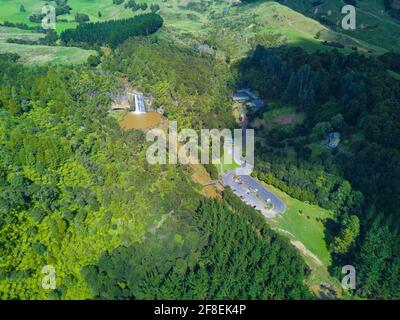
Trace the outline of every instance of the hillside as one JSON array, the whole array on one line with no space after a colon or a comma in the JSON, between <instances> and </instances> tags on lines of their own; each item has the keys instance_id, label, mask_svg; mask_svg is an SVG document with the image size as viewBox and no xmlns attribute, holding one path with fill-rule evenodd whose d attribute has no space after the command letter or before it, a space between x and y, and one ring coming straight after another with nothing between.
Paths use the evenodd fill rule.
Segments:
<instances>
[{"instance_id":1,"label":"hillside","mask_svg":"<svg viewBox=\"0 0 400 320\"><path fill-rule=\"evenodd\" d=\"M0 300L87 300L91 299L144 300L205 300L400 299L400 75L398 0L354 1L358 9L357 30L345 32L340 26L342 1L317 0L243 1L179 0L152 1L114 0L48 0L57 7L58 19L56 30L41 29L41 7L46 1L6 0L0 2L0 221ZM153 147L182 150L183 145L197 151L211 149L210 141L194 146L186 130L175 143L171 136L151 141L151 134L164 134L173 120L179 130L188 128L193 136L205 129L254 129L254 171L244 179L234 169L247 160L229 156L233 163L216 165L203 162L197 165L154 163L148 159ZM356 268L356 287L341 287L343 265ZM43 282L44 268L53 268L56 273L52 286Z\"/></svg>"},{"instance_id":2,"label":"hillside","mask_svg":"<svg viewBox=\"0 0 400 320\"><path fill-rule=\"evenodd\" d=\"M229 56L233 58L240 57L247 51L254 47L254 43L263 43L267 45L280 45L285 44L302 46L310 50L326 50L331 47L323 45L323 41L341 44L347 48L342 51L349 52L355 47L362 51L378 54L383 52L387 49L395 49L397 44L394 40L400 31L400 25L386 14L378 13L380 7L368 6L363 3L359 17L361 27L353 32L345 32L336 26L337 22L333 23L334 17L339 18L337 14L330 17L331 20L323 20L323 12L330 10L335 13L338 9L338 5L333 6L334 1L328 1L319 8L318 14L310 14L312 6L310 1L300 5L296 2L285 1L280 4L274 1L262 1L251 4L236 6L230 6L230 2L222 1L199 1L195 0L185 2L165 1L158 4L160 8L158 12L164 19L167 30L187 42L193 37L198 41L206 41L216 46ZM67 28L74 28L78 25L74 20L77 13L87 14L91 22L128 18L146 12L150 12L150 6L145 10L139 9L135 11L125 7L124 3L118 5L106 0L93 1L85 0L81 1L69 0L66 4L73 9L67 14L58 15L57 31L59 33ZM41 8L45 1L26 0L24 4L27 12L19 12L19 1L9 0L1 6L5 9L0 14L0 20L14 22L25 23L30 26L39 25L28 20L32 12L39 13ZM375 27L370 27L375 16L383 22L377 22ZM329 21L326 25L322 25L318 20L324 22ZM305 17L302 13L311 18Z\"/></svg>"},{"instance_id":3,"label":"hillside","mask_svg":"<svg viewBox=\"0 0 400 320\"><path fill-rule=\"evenodd\" d=\"M293 246L274 231L253 211L248 214L217 200L208 200L201 195L200 186L192 181L190 169L184 166L158 165L150 167L146 160L146 151L149 145L143 132L137 130L123 131L108 113L110 99L107 94L118 91L118 79L109 73L85 67L54 67L28 68L15 64L6 56L0 55L0 64L3 75L0 80L0 145L0 256L0 299L240 299L303 299L312 297L304 282L308 269ZM46 289L40 285L45 265L56 269L56 287ZM209 89L212 84L203 81L205 94L213 98L217 93ZM214 70L206 59L197 56L197 63ZM188 89L198 79L194 76L184 81ZM196 67L186 63L186 69L195 75ZM180 59L194 53L180 52ZM185 79L186 73L176 75ZM276 271L266 275L267 269Z\"/></svg>"},{"instance_id":4,"label":"hillside","mask_svg":"<svg viewBox=\"0 0 400 320\"><path fill-rule=\"evenodd\" d=\"M26 41L36 41L44 37L44 33L39 33L22 30L17 28L5 27L0 26L0 53L12 53L20 55L20 62L31 65L42 65L50 63L61 64L81 64L86 62L89 56L98 54L95 50L88 50L72 47L57 46L35 45L12 43L7 43L7 39L16 39Z\"/></svg>"},{"instance_id":5,"label":"hillside","mask_svg":"<svg viewBox=\"0 0 400 320\"><path fill-rule=\"evenodd\" d=\"M389 12L385 10L384 0L372 0L356 1L357 15L357 26L356 30L346 31L340 29L341 16L340 11L345 2L337 0L325 0L319 1L307 0L303 1L287 0L279 1L279 2L315 20L320 21L325 25L332 29L343 33L371 44L385 48L385 49L400 52L400 43L398 39L400 38L400 20L393 17Z\"/></svg>"},{"instance_id":6,"label":"hillside","mask_svg":"<svg viewBox=\"0 0 400 320\"><path fill-rule=\"evenodd\" d=\"M268 102L266 107L250 115L250 123L255 128L257 156L256 165L256 176L261 180L276 187L301 201L318 205L333 212L332 217L325 222L325 240L332 256L331 271L339 277L341 265L348 263L356 266L365 283L358 292L365 297L395 297L398 284L382 282L388 277L392 277L400 271L396 266L399 261L399 185L400 177L398 167L400 156L398 148L399 126L399 105L400 83L388 72L391 53L378 57L359 55L343 55L336 52L310 54L296 48L284 48L272 49L259 46L251 55L237 64L239 83L251 86ZM379 269L384 278L374 278L370 271ZM381 232L377 238L371 238L372 231L380 228ZM340 136L335 144L330 143L332 135ZM308 213L305 209L300 209L298 218ZM379 250L384 257L374 256L374 250Z\"/></svg>"}]
</instances>

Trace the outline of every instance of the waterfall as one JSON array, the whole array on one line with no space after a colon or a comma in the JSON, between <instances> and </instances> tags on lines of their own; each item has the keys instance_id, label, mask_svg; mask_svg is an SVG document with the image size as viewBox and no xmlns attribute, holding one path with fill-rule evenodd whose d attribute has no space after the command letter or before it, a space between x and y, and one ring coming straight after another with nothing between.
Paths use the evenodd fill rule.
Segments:
<instances>
[{"instance_id":1,"label":"waterfall","mask_svg":"<svg viewBox=\"0 0 400 320\"><path fill-rule=\"evenodd\" d=\"M139 113L145 113L146 111L144 100L144 99L143 95L139 94L135 94L134 96L135 100L135 109L134 113L138 114Z\"/></svg>"}]
</instances>

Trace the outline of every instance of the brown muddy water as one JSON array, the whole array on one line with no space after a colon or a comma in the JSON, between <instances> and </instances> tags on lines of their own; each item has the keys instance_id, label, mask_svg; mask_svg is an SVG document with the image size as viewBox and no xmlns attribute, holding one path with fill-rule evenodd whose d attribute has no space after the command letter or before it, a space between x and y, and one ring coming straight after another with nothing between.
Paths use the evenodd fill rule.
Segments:
<instances>
[{"instance_id":1,"label":"brown muddy water","mask_svg":"<svg viewBox=\"0 0 400 320\"><path fill-rule=\"evenodd\" d=\"M138 114L133 114L135 113L128 112L121 122L119 123L121 128L125 130L138 129L143 129L150 128L156 126L160 123L161 119L161 115L159 113L155 112L150 112Z\"/></svg>"}]
</instances>

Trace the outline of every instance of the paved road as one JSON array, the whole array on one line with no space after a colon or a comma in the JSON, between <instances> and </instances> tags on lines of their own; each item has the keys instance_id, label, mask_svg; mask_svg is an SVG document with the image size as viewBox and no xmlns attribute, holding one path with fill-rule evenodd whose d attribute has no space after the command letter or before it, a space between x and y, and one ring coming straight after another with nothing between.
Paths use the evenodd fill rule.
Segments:
<instances>
[{"instance_id":1,"label":"paved road","mask_svg":"<svg viewBox=\"0 0 400 320\"><path fill-rule=\"evenodd\" d=\"M266 187L249 175L253 170L253 165L242 159L239 155L241 154L241 150L234 150L239 147L233 144L233 151L230 145L233 141L228 141L228 148L225 149L225 152L229 152L232 156L235 162L239 165L238 169L232 171L226 172L222 174L222 179L224 186L229 186L235 194L239 196L242 201L258 210L267 218L274 218L278 213L283 213L286 209L284 202L280 199ZM246 130L247 123L243 126L242 130ZM272 205L272 209L268 209Z\"/></svg>"},{"instance_id":2,"label":"paved road","mask_svg":"<svg viewBox=\"0 0 400 320\"><path fill-rule=\"evenodd\" d=\"M252 177L247 175L240 176L236 176L234 171L230 171L222 175L223 182L225 186L229 186L233 191L237 195L246 203L250 205L263 214L267 218L273 218L278 214L284 212L286 208L284 202L280 199L267 188ZM274 208L268 210L267 206L272 203Z\"/></svg>"}]
</instances>

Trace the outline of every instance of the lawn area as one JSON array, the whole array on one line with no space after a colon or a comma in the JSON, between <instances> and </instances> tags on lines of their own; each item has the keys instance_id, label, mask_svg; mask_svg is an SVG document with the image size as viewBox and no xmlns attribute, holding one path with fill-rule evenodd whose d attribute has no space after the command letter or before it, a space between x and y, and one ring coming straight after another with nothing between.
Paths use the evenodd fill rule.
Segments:
<instances>
[{"instance_id":1,"label":"lawn area","mask_svg":"<svg viewBox=\"0 0 400 320\"><path fill-rule=\"evenodd\" d=\"M284 130L289 131L297 125L302 123L305 119L305 114L297 112L293 107L289 106L276 106L272 103L270 103L267 110L262 114L262 118L255 121L255 125L259 125L263 124L266 130L270 130L277 127Z\"/></svg>"},{"instance_id":2,"label":"lawn area","mask_svg":"<svg viewBox=\"0 0 400 320\"><path fill-rule=\"evenodd\" d=\"M96 50L85 50L80 48L56 46L32 45L10 43L6 43L7 39L17 39L35 41L44 36L42 33L35 33L28 30L23 30L16 28L4 27L0 26L0 53L16 53L21 57L19 61L24 64L37 65L42 65L47 63L64 64L78 64L85 63L90 55L97 55Z\"/></svg>"},{"instance_id":3,"label":"lawn area","mask_svg":"<svg viewBox=\"0 0 400 320\"><path fill-rule=\"evenodd\" d=\"M45 36L43 33L37 33L31 32L27 30L17 29L19 28L4 27L0 26L0 42L4 42L8 39L17 39L24 40L35 41Z\"/></svg>"},{"instance_id":4,"label":"lawn area","mask_svg":"<svg viewBox=\"0 0 400 320\"><path fill-rule=\"evenodd\" d=\"M371 49L375 50L375 53L380 53L379 47L389 50L400 51L400 43L398 40L400 36L400 23L391 17L384 9L383 1L357 1L357 26L355 30L343 31L344 34L358 40L369 44ZM341 9L343 6L343 1L323 1L316 8L311 1L286 0L285 5L315 20L322 17L330 23L335 24L342 19Z\"/></svg>"},{"instance_id":5,"label":"lawn area","mask_svg":"<svg viewBox=\"0 0 400 320\"><path fill-rule=\"evenodd\" d=\"M112 0L69 0L67 4L72 8L71 13L67 15L61 15L56 18L69 21L67 22L58 21L56 25L57 32L59 33L68 28L74 28L78 25L74 21L75 13L84 13L89 15L90 21L94 22L115 19L119 19L132 17L135 14L129 9L125 9L123 4L119 5L112 4ZM1 0L0 21L5 21L25 23L30 26L36 26L40 24L29 21L29 16L33 13L40 13L43 6L47 3L54 6L54 3L40 0ZM20 12L20 5L23 4L26 10L25 12ZM139 3L146 2L150 3L152 1L142 0ZM101 17L99 17L99 12L101 13ZM142 12L140 9L138 13Z\"/></svg>"},{"instance_id":6,"label":"lawn area","mask_svg":"<svg viewBox=\"0 0 400 320\"><path fill-rule=\"evenodd\" d=\"M138 10L134 12L129 8L125 8L123 4L117 5L112 3L112 0L68 0L68 4L72 9L70 13L58 16L56 20L67 20L65 21L57 21L56 26L57 32L60 33L64 30L70 28L74 28L78 25L74 21L76 13L84 13L88 15L91 22L119 19L125 19L140 14L150 12L150 4L154 3L158 3L161 8L160 13L166 21L166 25L174 28L179 31L189 32L196 34L205 31L202 26L207 20L207 15L197 13L197 12L180 7L180 3L173 1L160 2L162 1L145 0L135 1L138 3L148 3L149 7L146 11ZM29 21L29 16L33 13L40 13L42 8L49 1L35 0L1 0L0 21L6 21L24 23L30 26L38 26L40 23L34 23ZM26 10L25 12L20 12L20 5L23 4ZM198 17L195 19L190 19L190 17Z\"/></svg>"},{"instance_id":7,"label":"lawn area","mask_svg":"<svg viewBox=\"0 0 400 320\"><path fill-rule=\"evenodd\" d=\"M331 257L325 239L325 229L323 220L331 218L331 212L315 205L307 204L291 197L273 186L268 185L266 186L284 201L287 209L283 214L279 214L274 218L267 221L271 227L279 233L290 239L292 243L298 248L305 261L312 271L307 283L313 291L318 294L320 282L324 282L334 284L338 289L340 295L340 285L337 279L332 278L329 274L327 269L331 263Z\"/></svg>"},{"instance_id":8,"label":"lawn area","mask_svg":"<svg viewBox=\"0 0 400 320\"><path fill-rule=\"evenodd\" d=\"M300 241L314 254L318 257L325 266L329 266L331 262L331 258L324 237L324 224L320 221L331 217L331 213L328 211L319 207L319 206L307 204L299 200L295 199L273 187L269 186L267 187L270 188L286 202L287 210L282 214L277 216L270 221L272 226L286 231L285 234L291 239Z\"/></svg>"},{"instance_id":9,"label":"lawn area","mask_svg":"<svg viewBox=\"0 0 400 320\"><path fill-rule=\"evenodd\" d=\"M220 159L220 165L214 165L217 167L219 175L225 172L234 170L237 168L239 168L239 166L233 159L232 155L227 152L226 153L227 157L226 162L232 162L230 163L224 163L224 154Z\"/></svg>"},{"instance_id":10,"label":"lawn area","mask_svg":"<svg viewBox=\"0 0 400 320\"><path fill-rule=\"evenodd\" d=\"M253 127L256 131L256 142L261 145L265 145L265 137L268 136L270 131L276 129L286 133L291 133L297 126L304 122L305 118L305 114L301 112L297 112L294 107L288 106L282 106L276 103L270 102L267 106L265 111L261 114L252 120L251 125L250 123L252 129ZM287 145L286 152L289 152L290 148Z\"/></svg>"},{"instance_id":11,"label":"lawn area","mask_svg":"<svg viewBox=\"0 0 400 320\"><path fill-rule=\"evenodd\" d=\"M0 41L0 53L15 53L21 56L19 61L22 63L32 65L41 65L49 63L60 64L80 64L85 63L90 55L97 55L97 52L93 50L87 50L71 47L66 47L54 46L56 47L37 45L26 45L10 43L5 43Z\"/></svg>"},{"instance_id":12,"label":"lawn area","mask_svg":"<svg viewBox=\"0 0 400 320\"><path fill-rule=\"evenodd\" d=\"M38 25L35 23L30 22L28 18L32 12L41 12L41 8L43 7L46 2L45 1L31 0L1 0L0 21L6 21L24 23L31 26ZM23 4L26 10L25 12L20 12L20 5Z\"/></svg>"}]
</instances>

